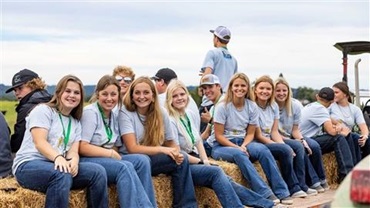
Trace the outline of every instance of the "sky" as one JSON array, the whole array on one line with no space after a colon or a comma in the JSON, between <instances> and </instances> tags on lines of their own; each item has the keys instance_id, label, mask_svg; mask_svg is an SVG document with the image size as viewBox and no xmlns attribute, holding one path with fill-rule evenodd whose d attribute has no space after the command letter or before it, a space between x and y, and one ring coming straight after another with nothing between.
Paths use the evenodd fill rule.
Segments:
<instances>
[{"instance_id":1,"label":"sky","mask_svg":"<svg viewBox=\"0 0 370 208\"><path fill-rule=\"evenodd\" d=\"M342 52L333 46L336 42L359 41L370 41L370 7L369 0L335 1L331 0L301 1L263 1L149 1L33 1L1 0L1 55L0 83L10 85L14 74L25 67L38 73L48 85L55 85L63 75L70 74L76 75L87 85L95 85L103 75L112 73L113 68L118 65L124 65L132 67L137 76L145 75L153 76L159 68L168 67L176 71L179 78L187 85L198 85L200 78L198 74L207 51L213 48L213 35L208 31L220 25L228 27L231 32L231 39L228 48L238 61L239 71L245 73L252 81L263 75L270 75L274 80L281 72L293 88L306 87L317 89L327 86L331 86L343 78ZM348 56L348 82L350 89L355 89L354 64L357 59L361 59L359 66L359 85L361 89L370 89L370 53Z\"/></svg>"}]
</instances>

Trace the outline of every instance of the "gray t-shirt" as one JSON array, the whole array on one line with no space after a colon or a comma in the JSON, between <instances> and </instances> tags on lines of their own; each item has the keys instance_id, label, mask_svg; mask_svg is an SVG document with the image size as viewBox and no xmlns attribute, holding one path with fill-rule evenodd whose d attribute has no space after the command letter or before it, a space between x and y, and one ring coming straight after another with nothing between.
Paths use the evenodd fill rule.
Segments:
<instances>
[{"instance_id":1,"label":"gray t-shirt","mask_svg":"<svg viewBox=\"0 0 370 208\"><path fill-rule=\"evenodd\" d=\"M302 105L298 100L294 99L292 99L291 104L291 116L288 116L288 114L285 107L284 109L280 110L279 121L279 132L285 137L291 137L293 126L294 125L299 125L301 116L301 110L303 106Z\"/></svg>"},{"instance_id":2,"label":"gray t-shirt","mask_svg":"<svg viewBox=\"0 0 370 208\"><path fill-rule=\"evenodd\" d=\"M216 107L215 111L216 111L214 118L214 122L224 125L224 136L228 139L240 138L244 138L246 134L246 130L249 125L257 125L258 121L258 114L257 105L252 101L248 99L245 99L245 103L243 108L239 110L235 107L233 103L227 103L226 106L224 101L219 103ZM216 139L215 138L214 133L213 136L208 139L207 142L213 144Z\"/></svg>"},{"instance_id":3,"label":"gray t-shirt","mask_svg":"<svg viewBox=\"0 0 370 208\"><path fill-rule=\"evenodd\" d=\"M221 47L219 47L208 51L204 60L202 67L203 68L209 67L212 68L212 74L216 75L219 79L220 80L220 84L224 92L226 92L228 87L228 84L230 79L238 70L238 66L237 61L233 55L225 48Z\"/></svg>"},{"instance_id":4,"label":"gray t-shirt","mask_svg":"<svg viewBox=\"0 0 370 208\"><path fill-rule=\"evenodd\" d=\"M96 102L91 104L84 107L83 115L81 119L82 133L81 141L85 141L91 144L109 149L113 147L116 141L120 140L120 136L118 126L118 111L112 111L109 119L105 119L106 125L107 123L112 131L112 137L109 142L103 119Z\"/></svg>"},{"instance_id":5,"label":"gray t-shirt","mask_svg":"<svg viewBox=\"0 0 370 208\"><path fill-rule=\"evenodd\" d=\"M261 129L262 134L266 137L271 138L271 133L273 124L275 119L279 119L279 109L278 105L274 102L272 104L268 106L264 109L259 107L257 107L259 113L258 114L258 125Z\"/></svg>"},{"instance_id":6,"label":"gray t-shirt","mask_svg":"<svg viewBox=\"0 0 370 208\"><path fill-rule=\"evenodd\" d=\"M123 135L132 133L135 134L136 140L138 144L142 141L145 132L144 129L142 122L145 122L146 116L142 115L135 111L133 112L129 111L124 107L126 106L122 106L121 110L120 108L118 119L119 123L119 130L121 134L121 136ZM169 116L167 112L164 108L161 107L161 109L163 120L164 130L165 130L164 134L165 140L174 140L173 131L170 123ZM125 154L129 152L127 150L123 142L122 147L119 147L119 152Z\"/></svg>"},{"instance_id":7,"label":"gray t-shirt","mask_svg":"<svg viewBox=\"0 0 370 208\"><path fill-rule=\"evenodd\" d=\"M181 149L182 150L188 153L192 152L193 151L197 153L199 153L198 152L195 146L200 142L202 141L202 140L199 133L199 126L196 125L194 121L195 120L195 116L193 112L189 110L186 110L186 115L188 116L191 128L191 132L194 137L194 145L189 134L186 128L189 128L189 126L185 119L183 119L184 124L178 119L173 118L175 117L170 117L170 119L174 136L174 138L179 145Z\"/></svg>"},{"instance_id":8,"label":"gray t-shirt","mask_svg":"<svg viewBox=\"0 0 370 208\"><path fill-rule=\"evenodd\" d=\"M189 95L189 102L187 108L188 109L194 112L195 117L195 121L198 126L200 125L200 118L199 111L198 107L196 103L192 97L193 96ZM165 106L166 98L166 93L163 93L158 95L158 99L160 104L160 106Z\"/></svg>"},{"instance_id":9,"label":"gray t-shirt","mask_svg":"<svg viewBox=\"0 0 370 208\"><path fill-rule=\"evenodd\" d=\"M349 102L349 106L345 107L340 106L336 103L334 101L329 108L329 113L332 118L336 120L341 120L347 127L351 129L357 124L364 124L365 120L363 115L361 109L355 105Z\"/></svg>"},{"instance_id":10,"label":"gray t-shirt","mask_svg":"<svg viewBox=\"0 0 370 208\"><path fill-rule=\"evenodd\" d=\"M314 102L305 106L302 111L301 121L299 125L302 135L304 135L307 137L311 137L324 134L322 125L327 121L330 121L330 117L328 109L324 106L318 102Z\"/></svg>"},{"instance_id":11,"label":"gray t-shirt","mask_svg":"<svg viewBox=\"0 0 370 208\"><path fill-rule=\"evenodd\" d=\"M69 150L74 142L79 142L81 139L81 126L80 122L72 117L73 116L67 117L62 115L60 120L59 114L56 110L51 108L45 104L39 104L34 108L26 118L26 129L23 141L21 146L15 157L13 167L13 173L14 175L19 165L26 161L35 160L41 160L50 161L36 149L30 130L35 127L43 128L48 130L47 141L52 147L55 150L60 154L63 154L64 152ZM63 128L66 134L67 133L69 118L71 118L71 124L70 131L69 140L66 146L64 144L64 139Z\"/></svg>"}]
</instances>

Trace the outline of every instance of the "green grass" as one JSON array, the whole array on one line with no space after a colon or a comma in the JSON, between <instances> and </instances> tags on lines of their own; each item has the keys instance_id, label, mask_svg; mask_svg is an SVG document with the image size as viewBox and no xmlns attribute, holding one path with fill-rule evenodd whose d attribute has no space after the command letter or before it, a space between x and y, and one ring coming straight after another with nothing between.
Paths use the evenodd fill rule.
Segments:
<instances>
[{"instance_id":1,"label":"green grass","mask_svg":"<svg viewBox=\"0 0 370 208\"><path fill-rule=\"evenodd\" d=\"M16 105L19 102L17 101L0 101L0 111L6 111L5 118L13 134L14 129L14 125L16 122L16 117L17 115L15 111Z\"/></svg>"}]
</instances>

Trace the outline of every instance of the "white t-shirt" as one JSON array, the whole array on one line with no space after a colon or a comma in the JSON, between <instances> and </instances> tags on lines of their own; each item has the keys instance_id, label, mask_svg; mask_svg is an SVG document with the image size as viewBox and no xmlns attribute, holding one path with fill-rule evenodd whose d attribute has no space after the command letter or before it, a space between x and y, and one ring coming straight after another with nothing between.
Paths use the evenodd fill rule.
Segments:
<instances>
[{"instance_id":1,"label":"white t-shirt","mask_svg":"<svg viewBox=\"0 0 370 208\"><path fill-rule=\"evenodd\" d=\"M240 138L244 138L246 134L246 130L249 125L257 125L258 121L258 114L257 105L252 101L248 99L245 99L244 107L240 110L236 109L233 103L229 103L225 105L224 101L221 102L216 106L214 120L215 123L224 124L224 136L229 139ZM209 145L213 145L213 144L216 139L213 131L212 136L206 141L211 144Z\"/></svg>"},{"instance_id":2,"label":"white t-shirt","mask_svg":"<svg viewBox=\"0 0 370 208\"><path fill-rule=\"evenodd\" d=\"M56 110L51 108L45 104L39 104L34 108L26 118L26 129L23 141L20 148L16 154L13 165L13 173L14 175L19 165L26 161L35 160L41 160L50 161L36 149L30 130L35 127L39 127L48 130L47 141L52 147L55 150L60 154L63 154L64 152L69 150L74 142L79 142L81 138L81 125L79 121L75 119L71 116L67 117L61 114L61 120L59 114ZM67 132L69 121L69 117L71 122L69 138L67 145L65 147L64 141L63 128L66 134Z\"/></svg>"},{"instance_id":3,"label":"white t-shirt","mask_svg":"<svg viewBox=\"0 0 370 208\"><path fill-rule=\"evenodd\" d=\"M283 136L287 137L291 137L293 126L294 125L299 125L301 116L301 110L303 106L302 105L298 100L294 99L292 99L291 104L291 111L292 115L290 116L288 116L286 109L287 108L283 108L283 109L278 112L280 112L279 117L279 131Z\"/></svg>"},{"instance_id":4,"label":"white t-shirt","mask_svg":"<svg viewBox=\"0 0 370 208\"><path fill-rule=\"evenodd\" d=\"M331 106L327 109L329 109L329 113L332 118L336 120L341 120L347 127L351 129L357 124L364 124L365 120L361 110L359 107L349 102L349 106L345 107L340 106L336 103L335 102L331 104Z\"/></svg>"},{"instance_id":5,"label":"white t-shirt","mask_svg":"<svg viewBox=\"0 0 370 208\"><path fill-rule=\"evenodd\" d=\"M184 118L183 120L187 126L186 128L183 123L179 120L174 118L175 117L170 117L171 125L172 125L172 129L174 133L174 137L176 141L179 145L181 149L182 150L188 153L192 152L193 151L197 153L198 153L196 146L199 142L202 142L202 140L199 133L199 125L196 125L194 121L195 117L196 117L192 111L188 110L186 110L186 115L188 116L190 123L191 128L191 132L194 137L194 145L189 134L190 133L185 129L190 127Z\"/></svg>"},{"instance_id":6,"label":"white t-shirt","mask_svg":"<svg viewBox=\"0 0 370 208\"><path fill-rule=\"evenodd\" d=\"M326 121L330 121L330 117L328 109L324 106L318 102L314 102L307 105L303 108L302 113L301 121L299 125L302 134L308 137L311 137L324 134L323 129L323 125Z\"/></svg>"},{"instance_id":7,"label":"white t-shirt","mask_svg":"<svg viewBox=\"0 0 370 208\"><path fill-rule=\"evenodd\" d=\"M136 140L138 144L142 141L145 131L144 132L144 127L141 121L145 122L146 117L142 115L135 111L133 112L129 111L124 107L126 106L122 106L121 110L120 108L118 119L119 123L119 128L121 135L129 134L131 133L135 134ZM169 116L167 112L164 108L161 108L162 115L163 119L164 130L165 130L164 134L165 140L174 140L173 131L170 123ZM124 154L128 153L124 144L124 142L120 148L119 147L119 152Z\"/></svg>"},{"instance_id":8,"label":"white t-shirt","mask_svg":"<svg viewBox=\"0 0 370 208\"><path fill-rule=\"evenodd\" d=\"M271 132L273 124L275 119L279 119L279 109L278 105L274 102L272 104L268 106L264 109L259 107L257 107L259 113L258 116L259 116L258 121L258 125L261 129L262 134L266 137L271 138Z\"/></svg>"},{"instance_id":9,"label":"white t-shirt","mask_svg":"<svg viewBox=\"0 0 370 208\"><path fill-rule=\"evenodd\" d=\"M109 119L106 119L105 122L109 125L112 132L112 137L109 142L107 134L104 124L103 119L96 102L91 104L84 107L83 115L81 119L82 131L82 136L81 140L97 146L100 146L105 148L110 149L114 146L115 142L120 140L120 136L118 126L118 111L112 111Z\"/></svg>"}]
</instances>

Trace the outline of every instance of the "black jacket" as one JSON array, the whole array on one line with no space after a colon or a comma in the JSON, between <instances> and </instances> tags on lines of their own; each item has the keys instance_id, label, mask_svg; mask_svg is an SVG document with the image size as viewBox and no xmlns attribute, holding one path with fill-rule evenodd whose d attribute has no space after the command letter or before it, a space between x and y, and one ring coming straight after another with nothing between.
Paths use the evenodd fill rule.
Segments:
<instances>
[{"instance_id":1,"label":"black jacket","mask_svg":"<svg viewBox=\"0 0 370 208\"><path fill-rule=\"evenodd\" d=\"M3 114L0 111L0 178L8 176L11 172L12 165L13 161L11 153L10 144L10 130L6 121Z\"/></svg>"},{"instance_id":2,"label":"black jacket","mask_svg":"<svg viewBox=\"0 0 370 208\"><path fill-rule=\"evenodd\" d=\"M21 99L17 107L16 108L17 116L17 120L15 125L14 126L14 133L11 137L11 148L14 153L18 151L21 145L26 127L25 128L26 122L25 118L29 113L37 104L41 103L45 103L49 101L53 97L45 90L34 90Z\"/></svg>"}]
</instances>

